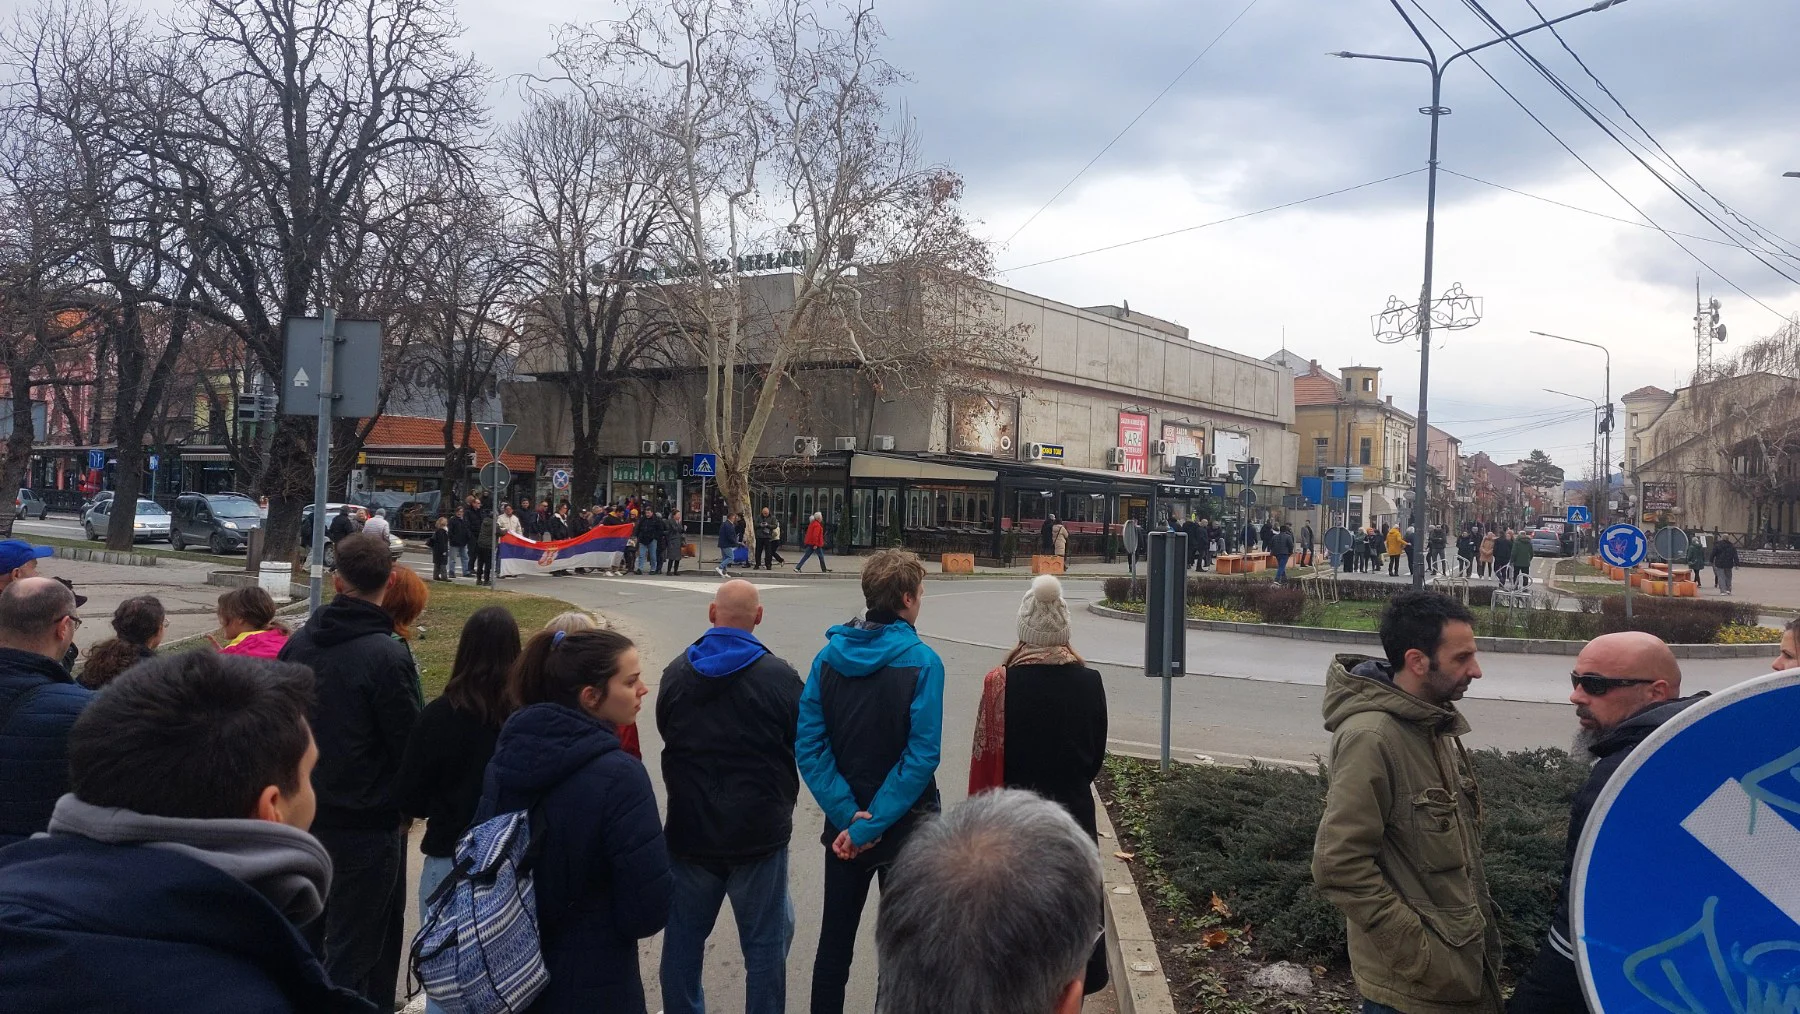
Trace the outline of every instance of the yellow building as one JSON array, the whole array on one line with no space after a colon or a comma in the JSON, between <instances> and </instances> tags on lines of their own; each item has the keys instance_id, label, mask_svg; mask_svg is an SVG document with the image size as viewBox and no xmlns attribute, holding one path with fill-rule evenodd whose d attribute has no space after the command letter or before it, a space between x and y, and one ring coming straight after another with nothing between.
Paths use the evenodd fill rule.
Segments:
<instances>
[{"instance_id":1,"label":"yellow building","mask_svg":"<svg viewBox=\"0 0 1800 1014\"><path fill-rule=\"evenodd\" d=\"M1312 360L1306 372L1295 377L1295 430L1299 437L1299 475L1315 475L1327 467L1351 467L1347 506L1338 500L1331 503L1332 523L1356 526L1390 523L1407 524L1413 498L1413 458L1416 418L1392 405L1392 397L1381 392L1381 368L1369 366L1343 367L1336 378Z\"/></svg>"}]
</instances>

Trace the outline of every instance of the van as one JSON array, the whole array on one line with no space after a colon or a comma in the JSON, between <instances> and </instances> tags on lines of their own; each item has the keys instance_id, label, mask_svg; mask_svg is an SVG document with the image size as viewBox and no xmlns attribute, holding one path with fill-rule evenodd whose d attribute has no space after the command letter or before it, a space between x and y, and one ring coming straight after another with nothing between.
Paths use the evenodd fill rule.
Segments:
<instances>
[{"instance_id":1,"label":"van","mask_svg":"<svg viewBox=\"0 0 1800 1014\"><path fill-rule=\"evenodd\" d=\"M255 501L241 495L219 494L202 494L189 492L181 494L177 499L171 525L171 544L176 551L191 546L204 546L215 555L245 550L251 533L263 525L263 514Z\"/></svg>"}]
</instances>

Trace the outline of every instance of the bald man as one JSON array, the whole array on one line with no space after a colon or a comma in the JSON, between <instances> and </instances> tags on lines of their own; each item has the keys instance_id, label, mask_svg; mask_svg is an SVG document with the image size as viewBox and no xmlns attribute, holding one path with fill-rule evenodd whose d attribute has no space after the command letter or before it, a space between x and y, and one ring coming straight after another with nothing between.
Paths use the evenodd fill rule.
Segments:
<instances>
[{"instance_id":1,"label":"bald man","mask_svg":"<svg viewBox=\"0 0 1800 1014\"><path fill-rule=\"evenodd\" d=\"M1577 657L1573 672L1570 702L1575 705L1579 726L1572 751L1581 758L1593 757L1593 768L1587 781L1573 798L1566 847L1563 877L1551 930L1509 1004L1510 1014L1584 1014L1587 1010L1576 971L1569 924L1569 893L1574 855L1589 813L1602 790L1633 749L1656 729L1706 694L1682 698L1679 664L1666 642L1648 633L1631 631L1606 634L1588 643Z\"/></svg>"},{"instance_id":2,"label":"bald man","mask_svg":"<svg viewBox=\"0 0 1800 1014\"><path fill-rule=\"evenodd\" d=\"M795 923L788 888L788 850L799 783L795 760L795 740L802 684L795 668L771 653L753 634L764 615L756 587L742 579L721 583L708 610L712 628L665 668L656 701L656 723L664 743L662 767L667 797L666 839L675 883L660 965L663 1005L668 1014L694 1014L705 1010L701 978L705 945L725 896L730 895L745 965L746 1014L782 1014L786 1009L786 958Z\"/></svg>"}]
</instances>

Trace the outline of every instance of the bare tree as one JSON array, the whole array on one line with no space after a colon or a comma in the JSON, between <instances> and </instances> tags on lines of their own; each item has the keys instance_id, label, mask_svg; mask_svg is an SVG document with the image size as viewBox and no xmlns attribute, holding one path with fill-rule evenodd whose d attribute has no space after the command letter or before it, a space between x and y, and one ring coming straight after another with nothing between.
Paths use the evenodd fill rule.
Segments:
<instances>
[{"instance_id":1,"label":"bare tree","mask_svg":"<svg viewBox=\"0 0 1800 1014\"><path fill-rule=\"evenodd\" d=\"M1703 497L1710 484L1741 498L1749 511L1743 521L1745 532L1758 533L1783 503L1800 499L1800 320L1799 316L1750 344L1734 357L1715 366L1708 377L1696 379L1659 422L1644 464L1648 469L1673 478L1700 479L1688 488ZM1710 505L1690 498L1684 508L1696 516L1704 516Z\"/></svg>"}]
</instances>

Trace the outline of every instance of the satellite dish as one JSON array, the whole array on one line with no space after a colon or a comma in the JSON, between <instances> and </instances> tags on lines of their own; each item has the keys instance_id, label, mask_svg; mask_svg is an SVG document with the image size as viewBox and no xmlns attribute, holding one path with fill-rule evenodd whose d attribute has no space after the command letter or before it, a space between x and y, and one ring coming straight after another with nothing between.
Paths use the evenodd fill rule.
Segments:
<instances>
[{"instance_id":1,"label":"satellite dish","mask_svg":"<svg viewBox=\"0 0 1800 1014\"><path fill-rule=\"evenodd\" d=\"M1727 328L1723 325L1717 325L1711 330L1716 341L1722 343L1727 340Z\"/></svg>"}]
</instances>

